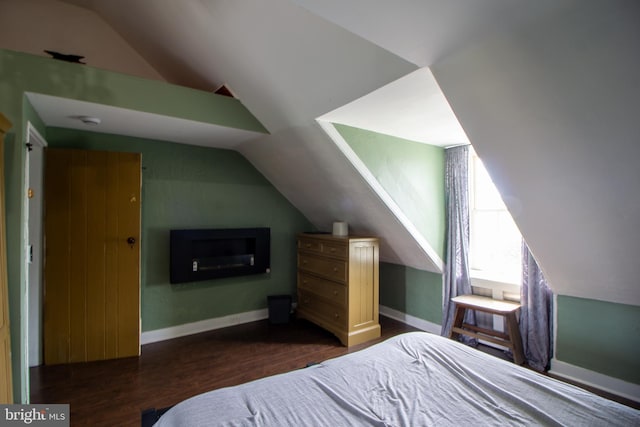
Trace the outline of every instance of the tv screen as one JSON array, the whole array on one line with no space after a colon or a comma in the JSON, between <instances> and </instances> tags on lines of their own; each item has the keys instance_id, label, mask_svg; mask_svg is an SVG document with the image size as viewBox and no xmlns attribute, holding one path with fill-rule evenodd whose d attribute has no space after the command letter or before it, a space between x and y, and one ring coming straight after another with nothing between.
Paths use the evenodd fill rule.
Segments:
<instances>
[{"instance_id":1,"label":"tv screen","mask_svg":"<svg viewBox=\"0 0 640 427\"><path fill-rule=\"evenodd\" d=\"M237 229L222 229L170 230L170 283L181 283L206 280L225 277L270 273L270 228L241 228Z\"/></svg>"}]
</instances>

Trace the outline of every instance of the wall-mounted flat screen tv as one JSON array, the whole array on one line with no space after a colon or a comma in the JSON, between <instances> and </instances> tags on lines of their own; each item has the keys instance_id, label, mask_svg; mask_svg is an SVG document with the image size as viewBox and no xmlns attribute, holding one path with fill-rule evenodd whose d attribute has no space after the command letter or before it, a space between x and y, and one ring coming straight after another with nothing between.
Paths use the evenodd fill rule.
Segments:
<instances>
[{"instance_id":1,"label":"wall-mounted flat screen tv","mask_svg":"<svg viewBox=\"0 0 640 427\"><path fill-rule=\"evenodd\" d=\"M270 228L239 228L235 229L194 229L170 230L170 282L174 284L226 277L270 273Z\"/></svg>"}]
</instances>

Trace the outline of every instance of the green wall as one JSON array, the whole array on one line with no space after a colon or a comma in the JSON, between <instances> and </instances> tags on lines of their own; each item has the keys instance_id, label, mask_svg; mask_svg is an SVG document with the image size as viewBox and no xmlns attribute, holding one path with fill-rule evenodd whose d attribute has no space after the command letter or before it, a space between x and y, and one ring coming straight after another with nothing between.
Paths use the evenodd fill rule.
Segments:
<instances>
[{"instance_id":1,"label":"green wall","mask_svg":"<svg viewBox=\"0 0 640 427\"><path fill-rule=\"evenodd\" d=\"M142 331L148 331L226 315L260 309L266 307L266 296L272 294L295 294L296 272L295 234L310 229L311 225L244 157L235 151L200 147L137 138L55 128L47 128L47 139L51 147L75 148L114 151L130 151L142 153L142 285L141 289ZM169 285L169 230L184 228L237 228L242 227L271 227L271 273L174 285Z\"/></svg>"},{"instance_id":2,"label":"green wall","mask_svg":"<svg viewBox=\"0 0 640 427\"><path fill-rule=\"evenodd\" d=\"M410 267L388 263L380 263L380 304L421 319L437 324L441 324L442 318L442 275L435 273L419 270Z\"/></svg>"},{"instance_id":3,"label":"green wall","mask_svg":"<svg viewBox=\"0 0 640 427\"><path fill-rule=\"evenodd\" d=\"M556 358L561 361L578 366L629 382L640 384L640 307L636 306L558 295L557 300L557 329Z\"/></svg>"},{"instance_id":4,"label":"green wall","mask_svg":"<svg viewBox=\"0 0 640 427\"><path fill-rule=\"evenodd\" d=\"M426 239L442 259L445 248L444 166L444 149L434 146L340 124L334 124L336 129L382 186ZM380 304L402 312L438 324L442 322L442 275L395 264L382 263L380 267Z\"/></svg>"},{"instance_id":5,"label":"green wall","mask_svg":"<svg viewBox=\"0 0 640 427\"><path fill-rule=\"evenodd\" d=\"M33 55L0 49L0 93L2 97L2 105L9 103L16 105L21 102L24 91L57 96L180 118L263 133L268 133L263 125L235 98L217 95L207 92L161 82L94 68L87 65L74 64Z\"/></svg>"},{"instance_id":6,"label":"green wall","mask_svg":"<svg viewBox=\"0 0 640 427\"><path fill-rule=\"evenodd\" d=\"M8 285L12 346L12 356L15 402L25 401L28 384L28 369L23 364L26 347L26 314L22 307L25 301L22 297L26 291L26 275L24 269L24 257L23 212L22 195L25 154L24 137L27 120L33 120L43 134L42 124L24 96L26 92L33 92L188 119L264 133L265 129L238 100L165 83L101 70L84 65L68 63L47 58L0 49L0 111L13 122L13 127L6 139L4 170L6 186L5 200L6 208Z\"/></svg>"},{"instance_id":7,"label":"green wall","mask_svg":"<svg viewBox=\"0 0 640 427\"><path fill-rule=\"evenodd\" d=\"M439 147L339 124L333 124L337 130L409 219L423 235L441 259L445 249L444 166L444 149Z\"/></svg>"}]
</instances>

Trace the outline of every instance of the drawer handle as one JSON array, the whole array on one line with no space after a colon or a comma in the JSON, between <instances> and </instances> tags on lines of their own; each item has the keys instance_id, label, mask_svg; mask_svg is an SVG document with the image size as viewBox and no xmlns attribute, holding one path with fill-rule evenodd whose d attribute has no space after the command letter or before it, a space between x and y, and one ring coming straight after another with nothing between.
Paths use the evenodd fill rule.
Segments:
<instances>
[{"instance_id":1,"label":"drawer handle","mask_svg":"<svg viewBox=\"0 0 640 427\"><path fill-rule=\"evenodd\" d=\"M331 248L330 251L330 252L334 252L337 250L335 248Z\"/></svg>"},{"instance_id":2,"label":"drawer handle","mask_svg":"<svg viewBox=\"0 0 640 427\"><path fill-rule=\"evenodd\" d=\"M336 297L338 293L335 289L333 292L334 297L335 295Z\"/></svg>"},{"instance_id":3,"label":"drawer handle","mask_svg":"<svg viewBox=\"0 0 640 427\"><path fill-rule=\"evenodd\" d=\"M311 246L313 245L309 244L304 245L307 247L305 248L311 248Z\"/></svg>"},{"instance_id":4,"label":"drawer handle","mask_svg":"<svg viewBox=\"0 0 640 427\"><path fill-rule=\"evenodd\" d=\"M337 272L338 270L337 266L336 268L335 266L333 269L334 272Z\"/></svg>"},{"instance_id":5,"label":"drawer handle","mask_svg":"<svg viewBox=\"0 0 640 427\"><path fill-rule=\"evenodd\" d=\"M334 315L335 319L339 319L340 315L338 313L334 313Z\"/></svg>"}]
</instances>

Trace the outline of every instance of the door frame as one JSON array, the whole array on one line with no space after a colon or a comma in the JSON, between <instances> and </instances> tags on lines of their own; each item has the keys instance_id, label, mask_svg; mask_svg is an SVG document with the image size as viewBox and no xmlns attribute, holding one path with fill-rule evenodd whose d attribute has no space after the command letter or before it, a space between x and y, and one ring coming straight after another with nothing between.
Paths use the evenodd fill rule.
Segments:
<instances>
[{"instance_id":1,"label":"door frame","mask_svg":"<svg viewBox=\"0 0 640 427\"><path fill-rule=\"evenodd\" d=\"M15 380L13 376L13 366L11 354L11 329L9 311L9 295L7 269L6 226L5 220L6 206L5 201L6 193L4 172L4 157L5 137L12 124L4 114L0 113L0 229L0 330L0 358L1 362L0 371L1 376L0 403L5 404L9 404L14 403L14 396L13 388L15 384Z\"/></svg>"},{"instance_id":2,"label":"door frame","mask_svg":"<svg viewBox=\"0 0 640 427\"><path fill-rule=\"evenodd\" d=\"M38 240L42 249L43 235L42 226L43 222L42 211L38 218L31 218L29 214L29 200L28 193L32 172L44 178L44 162L40 162L36 170L31 171L30 151L39 150L44 161L44 150L48 145L46 140L31 122L27 121L25 136L25 142L27 149L24 161L23 189L22 193L23 201L23 239L24 263L23 267L25 276L25 294L22 300L22 312L24 313L20 338L24 345L23 362L23 382L26 394L23 399L28 403L30 394L29 380L30 354L30 347L34 333L41 337L42 324L31 325L29 320L32 314L30 308L30 296L34 293L42 296L42 280L43 268L42 263L36 267L39 271L40 283L32 283L29 273L30 269L30 241ZM34 221L40 221L40 232L35 236L30 236L30 226ZM35 314L38 319L42 319L42 301L39 300L39 312ZM42 357L42 339L37 344L40 356L38 362L41 363ZM41 200L41 207L43 202L42 195L42 190L38 196Z\"/></svg>"}]
</instances>

